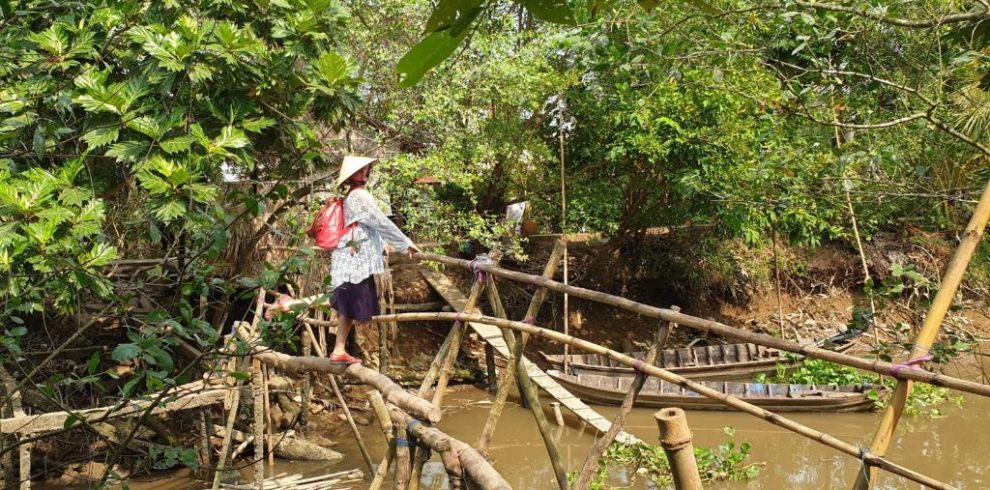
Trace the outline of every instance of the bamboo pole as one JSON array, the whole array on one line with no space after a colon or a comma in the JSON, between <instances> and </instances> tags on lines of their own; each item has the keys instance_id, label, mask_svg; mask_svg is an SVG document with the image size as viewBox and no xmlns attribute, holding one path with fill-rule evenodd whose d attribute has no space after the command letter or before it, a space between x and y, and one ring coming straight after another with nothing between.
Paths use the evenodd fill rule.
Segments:
<instances>
[{"instance_id":1,"label":"bamboo pole","mask_svg":"<svg viewBox=\"0 0 990 490\"><path fill-rule=\"evenodd\" d=\"M922 326L916 337L911 351L905 364L910 365L927 356L940 330L947 311L951 305L961 283L968 265L981 240L990 216L990 182L988 182L962 236L960 243L947 267L939 288L929 308ZM911 384L908 379L900 378L897 384L891 401L884 411L869 450L878 455L884 455L892 439L909 394L911 390ZM855 487L861 489L870 487L875 473L872 468L864 467L857 478ZM901 373L916 373L916 369L909 367Z\"/></svg>"},{"instance_id":2,"label":"bamboo pole","mask_svg":"<svg viewBox=\"0 0 990 490\"><path fill-rule=\"evenodd\" d=\"M511 488L501 475L493 469L489 462L476 451L464 442L455 439L435 428L427 426L396 407L392 406L389 411L393 422L400 418L406 421L408 433L433 449L439 451L444 448L443 441L448 441L450 449L456 455L463 470L478 487L484 490L506 490Z\"/></svg>"},{"instance_id":3,"label":"bamboo pole","mask_svg":"<svg viewBox=\"0 0 990 490\"><path fill-rule=\"evenodd\" d=\"M499 419L506 403L513 384L517 379L516 372L518 363L516 357L516 339L511 329L502 328L502 333L511 355L501 376L495 400L490 410L478 444L479 451L483 454L488 454L488 450ZM560 264L563 252L563 243L558 240L545 265L542 278L552 278ZM546 297L546 288L538 288L531 299L524 320L534 322ZM495 281L489 281L488 298L497 317L505 318L506 314Z\"/></svg>"},{"instance_id":4,"label":"bamboo pole","mask_svg":"<svg viewBox=\"0 0 990 490\"><path fill-rule=\"evenodd\" d=\"M539 399L538 390L531 380L524 364L523 352L525 345L525 338L521 338L514 347L512 357L516 364L516 377L522 389L522 394L527 403L533 415L545 444L560 490L567 490L568 486L566 470L563 465L561 457L555 443L546 417Z\"/></svg>"},{"instance_id":5,"label":"bamboo pole","mask_svg":"<svg viewBox=\"0 0 990 490\"><path fill-rule=\"evenodd\" d=\"M19 488L21 490L31 490L31 451L33 444L32 442L21 442L18 448L19 454L19 479L20 483Z\"/></svg>"},{"instance_id":6,"label":"bamboo pole","mask_svg":"<svg viewBox=\"0 0 990 490\"><path fill-rule=\"evenodd\" d=\"M261 366L262 372L264 412L265 419L266 439L267 447L271 449L267 454L268 464L272 468L274 465L273 423L270 406L269 375L267 365L263 364Z\"/></svg>"},{"instance_id":7,"label":"bamboo pole","mask_svg":"<svg viewBox=\"0 0 990 490\"><path fill-rule=\"evenodd\" d=\"M397 418L393 421L395 446L395 488L398 490L406 490L410 485L410 446L406 428L407 429L405 418Z\"/></svg>"},{"instance_id":8,"label":"bamboo pole","mask_svg":"<svg viewBox=\"0 0 990 490\"><path fill-rule=\"evenodd\" d=\"M211 408L207 407L200 410L198 414L198 422L200 434L200 446L199 463L200 467L199 476L203 481L211 481L210 468L213 468L212 455L212 445L210 440L213 430L210 409Z\"/></svg>"},{"instance_id":9,"label":"bamboo pole","mask_svg":"<svg viewBox=\"0 0 990 490\"><path fill-rule=\"evenodd\" d=\"M438 375L437 385L433 395L432 403L438 407L442 406L443 399L445 390L449 381L450 374L457 357L458 357L465 329L464 323L456 320L450 332L451 342ZM462 313L472 313L476 310L476 306L485 288L484 282L477 278L473 283ZM497 257L494 262L497 263Z\"/></svg>"},{"instance_id":10,"label":"bamboo pole","mask_svg":"<svg viewBox=\"0 0 990 490\"><path fill-rule=\"evenodd\" d=\"M254 472L254 488L258 490L263 490L264 474L265 447L264 426L264 405L263 376L261 366L261 362L257 359L252 359L251 363L252 367L252 374L253 412L253 421L252 425L254 434L254 459L252 463Z\"/></svg>"},{"instance_id":11,"label":"bamboo pole","mask_svg":"<svg viewBox=\"0 0 990 490\"><path fill-rule=\"evenodd\" d=\"M550 403L551 409L557 426L561 427L565 426L565 422L561 410L561 406L560 402L555 401Z\"/></svg>"},{"instance_id":12,"label":"bamboo pole","mask_svg":"<svg viewBox=\"0 0 990 490\"><path fill-rule=\"evenodd\" d=\"M366 392L368 398L376 417L383 432L386 443L391 440L392 424L387 407L381 395L377 390L371 389Z\"/></svg>"},{"instance_id":13,"label":"bamboo pole","mask_svg":"<svg viewBox=\"0 0 990 490\"><path fill-rule=\"evenodd\" d=\"M671 310L648 305L620 297L575 286L566 286L559 282L542 277L495 267L481 266L478 268L495 276L536 285L558 292L567 292L573 296L617 307L643 315L670 321L681 326L692 328L742 342L748 342L860 369L904 380L918 381L983 396L990 396L990 386L923 370L895 368L895 364L882 361L865 359L816 347L809 344L801 344L767 335L754 333L717 322L696 317ZM420 253L415 255L422 260L434 261L450 265L468 267L468 261L429 253Z\"/></svg>"},{"instance_id":14,"label":"bamboo pole","mask_svg":"<svg viewBox=\"0 0 990 490\"><path fill-rule=\"evenodd\" d=\"M386 452L374 474L369 490L376 490L380 488L387 476L390 463L394 458L395 452L395 446L393 434L393 425L389 411L380 392L374 389L368 391L368 396L383 433L387 447Z\"/></svg>"},{"instance_id":15,"label":"bamboo pole","mask_svg":"<svg viewBox=\"0 0 990 490\"><path fill-rule=\"evenodd\" d=\"M575 481L573 490L584 490L589 485L597 467L599 460L618 435L626 417L633 407L638 395L646 381L648 377L643 373L637 372L619 410L608 431L599 439L595 443L589 452ZM657 330L644 362L648 365L655 365L660 354L671 332L677 326L663 320ZM672 306L675 311L680 309L676 306Z\"/></svg>"},{"instance_id":16,"label":"bamboo pole","mask_svg":"<svg viewBox=\"0 0 990 490\"><path fill-rule=\"evenodd\" d=\"M236 380L233 386L230 404L225 427L225 434L223 438L216 471L213 478L212 490L218 490L221 482L221 476L224 472L227 459L230 454L231 446L231 439L233 431L233 427L239 407L242 382L241 380Z\"/></svg>"},{"instance_id":17,"label":"bamboo pole","mask_svg":"<svg viewBox=\"0 0 990 490\"><path fill-rule=\"evenodd\" d=\"M684 410L677 408L665 408L655 413L654 415L660 434L660 441L670 465L675 488L679 490L703 490L692 443L692 434L688 426Z\"/></svg>"},{"instance_id":18,"label":"bamboo pole","mask_svg":"<svg viewBox=\"0 0 990 490\"><path fill-rule=\"evenodd\" d=\"M458 315L465 322L482 323L515 330L531 335L536 335L586 351L606 356L623 365L640 370L646 374L683 387L743 412L760 418L774 425L781 427L818 442L858 459L864 459L872 465L886 470L931 488L940 489L954 489L955 487L896 464L880 456L868 452L863 454L859 447L797 422L706 386L656 366L647 365L629 356L594 343L555 331L534 326L530 324L480 315ZM456 316L451 313L436 312L432 313L409 313L383 316L380 320L391 321L449 321Z\"/></svg>"},{"instance_id":19,"label":"bamboo pole","mask_svg":"<svg viewBox=\"0 0 990 490\"><path fill-rule=\"evenodd\" d=\"M336 375L331 374L329 377L331 387L345 415L345 417L353 433L363 458L371 473L375 473L375 466L353 417L349 408L340 390L336 379Z\"/></svg>"}]
</instances>

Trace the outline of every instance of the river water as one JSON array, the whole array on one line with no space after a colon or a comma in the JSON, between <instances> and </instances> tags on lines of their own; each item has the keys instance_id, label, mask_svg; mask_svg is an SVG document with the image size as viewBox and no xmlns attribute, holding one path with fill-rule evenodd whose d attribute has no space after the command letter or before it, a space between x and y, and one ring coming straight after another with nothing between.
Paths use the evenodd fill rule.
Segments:
<instances>
[{"instance_id":1,"label":"river water","mask_svg":"<svg viewBox=\"0 0 990 490\"><path fill-rule=\"evenodd\" d=\"M858 460L765 422L740 413L688 411L688 421L695 436L695 445L713 447L725 441L724 427L730 426L736 429L735 441L751 443L751 462L765 464L757 478L749 483L723 482L711 487L725 489L809 489L848 488L860 467ZM967 396L961 406L946 405L943 418L904 417L889 456L893 461L964 489L990 488L990 399ZM510 403L504 412L491 448L495 467L515 489L548 489L556 486L545 450L529 410ZM488 393L475 387L456 387L447 398L450 408L446 409L440 428L455 437L472 444L477 442L490 405ZM789 414L797 421L855 444L867 445L879 418L877 413L853 414ZM353 438L341 437L337 449L346 455L345 460L331 465L308 463L277 462L273 472L314 475L354 468L365 469ZM595 438L574 424L575 419L569 418L567 427L555 427L554 436L569 471L578 470ZM634 409L627 419L626 429L646 442L656 442L658 434L651 409ZM145 480L130 487L166 489L204 488L181 473ZM441 465L435 457L424 470L423 489L445 489L448 485ZM372 456L377 459L384 453L385 445L379 429L374 424L361 428ZM643 481L628 471L617 470L610 481L614 487L647 488ZM877 487L884 489L922 488L917 484L884 474ZM615 415L615 407L597 407L608 419ZM365 488L366 483L350 488Z\"/></svg>"}]
</instances>

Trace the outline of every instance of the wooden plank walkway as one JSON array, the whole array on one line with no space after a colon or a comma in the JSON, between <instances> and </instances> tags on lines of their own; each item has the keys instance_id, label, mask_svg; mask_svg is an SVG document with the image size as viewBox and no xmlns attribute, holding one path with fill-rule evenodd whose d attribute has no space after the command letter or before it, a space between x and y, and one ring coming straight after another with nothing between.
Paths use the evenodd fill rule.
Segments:
<instances>
[{"instance_id":1,"label":"wooden plank walkway","mask_svg":"<svg viewBox=\"0 0 990 490\"><path fill-rule=\"evenodd\" d=\"M589 407L577 397L561 386L534 363L524 358L524 364L531 380L545 392L559 402L583 421L593 427L600 433L604 433L610 429L611 422ZM426 267L420 267L419 270L432 287L457 311L462 311L466 305L467 299L463 292L448 278L442 274ZM469 322L468 325L500 355L507 359L510 358L510 352L504 341L500 328L491 325ZM622 430L615 440L626 445L641 442L638 438Z\"/></svg>"}]
</instances>

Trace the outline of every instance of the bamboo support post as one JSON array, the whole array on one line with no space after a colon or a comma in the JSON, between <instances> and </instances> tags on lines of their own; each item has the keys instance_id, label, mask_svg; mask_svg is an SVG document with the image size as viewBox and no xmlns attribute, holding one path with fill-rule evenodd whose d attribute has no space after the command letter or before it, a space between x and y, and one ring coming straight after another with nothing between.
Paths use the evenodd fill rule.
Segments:
<instances>
[{"instance_id":1,"label":"bamboo support post","mask_svg":"<svg viewBox=\"0 0 990 490\"><path fill-rule=\"evenodd\" d=\"M952 304L970 261L979 245L990 217L990 182L988 182L962 236L960 243L947 267L936 295L929 308L922 326L916 337L906 363L907 367L902 372L911 373L918 372L910 365L926 358L940 330L947 311ZM884 411L870 447L871 452L878 455L884 455L891 442L911 389L911 384L908 379L900 378L896 386L893 397ZM864 467L857 478L855 488L862 489L872 487L871 481L875 480L875 470L864 463Z\"/></svg>"},{"instance_id":2,"label":"bamboo support post","mask_svg":"<svg viewBox=\"0 0 990 490\"><path fill-rule=\"evenodd\" d=\"M495 353L494 348L490 344L486 342L484 347L488 389L490 393L495 393L497 390L497 372L495 362Z\"/></svg>"},{"instance_id":3,"label":"bamboo support post","mask_svg":"<svg viewBox=\"0 0 990 490\"><path fill-rule=\"evenodd\" d=\"M565 424L561 410L561 404L555 401L550 403L551 408L554 415L556 424L561 427L565 426Z\"/></svg>"},{"instance_id":4,"label":"bamboo support post","mask_svg":"<svg viewBox=\"0 0 990 490\"><path fill-rule=\"evenodd\" d=\"M459 490L464 487L463 476L463 471L460 462L451 447L449 440L445 441L440 441L437 445L437 450L440 455L441 460L448 475L449 483L450 490Z\"/></svg>"},{"instance_id":5,"label":"bamboo support post","mask_svg":"<svg viewBox=\"0 0 990 490\"><path fill-rule=\"evenodd\" d=\"M679 408L665 408L655 413L655 418L660 434L660 441L670 465L675 488L679 490L699 490L703 489L694 453L692 441L692 435L686 420L685 412Z\"/></svg>"},{"instance_id":6,"label":"bamboo support post","mask_svg":"<svg viewBox=\"0 0 990 490\"><path fill-rule=\"evenodd\" d=\"M200 447L199 461L200 469L200 478L205 481L211 481L210 468L213 468L211 438L213 431L210 409L209 407L199 410L198 421L200 435L200 439L199 443Z\"/></svg>"},{"instance_id":7,"label":"bamboo support post","mask_svg":"<svg viewBox=\"0 0 990 490\"><path fill-rule=\"evenodd\" d=\"M375 473L375 467L372 458L369 453L359 430L355 422L351 412L340 390L336 379L336 375L332 374L329 376L331 387L338 402L353 433L363 458L371 473Z\"/></svg>"},{"instance_id":8,"label":"bamboo support post","mask_svg":"<svg viewBox=\"0 0 990 490\"><path fill-rule=\"evenodd\" d=\"M301 398L300 411L300 423L301 427L307 427L309 420L309 410L310 398L312 393L313 377L313 373L307 373L303 375L303 380L299 390L299 394ZM303 327L306 332L301 339L303 356L308 356L312 355L314 344L318 344L311 328L310 325L304 323Z\"/></svg>"},{"instance_id":9,"label":"bamboo support post","mask_svg":"<svg viewBox=\"0 0 990 490\"><path fill-rule=\"evenodd\" d=\"M390 418L387 407L380 393L376 390L373 389L366 392L368 398L371 406L382 431L386 442L390 442L393 425Z\"/></svg>"},{"instance_id":10,"label":"bamboo support post","mask_svg":"<svg viewBox=\"0 0 990 490\"><path fill-rule=\"evenodd\" d=\"M265 427L264 408L263 374L260 361L256 359L252 359L252 376L253 410L253 421L252 425L254 434L254 459L252 463L254 472L254 487L258 490L262 490L264 478L265 442L264 427Z\"/></svg>"},{"instance_id":11,"label":"bamboo support post","mask_svg":"<svg viewBox=\"0 0 990 490\"><path fill-rule=\"evenodd\" d=\"M261 366L262 372L264 412L265 420L266 442L268 448L270 449L267 454L268 464L271 468L274 466L273 422L272 417L270 404L269 375L269 371L267 365L263 364Z\"/></svg>"},{"instance_id":12,"label":"bamboo support post","mask_svg":"<svg viewBox=\"0 0 990 490\"><path fill-rule=\"evenodd\" d=\"M456 455L464 472L479 489L486 490L502 490L511 488L501 475L493 469L489 462L476 451L465 443L455 439L435 428L428 426L396 407L392 406L389 411L393 422L400 418L405 420L408 433L432 449L439 451L445 447L443 440L449 443L450 451Z\"/></svg>"},{"instance_id":13,"label":"bamboo support post","mask_svg":"<svg viewBox=\"0 0 990 490\"><path fill-rule=\"evenodd\" d=\"M573 490L583 490L588 487L597 468L599 460L618 435L626 417L633 407L640 391L648 378L644 373L637 372L634 379L610 428L601 438L596 441L585 460L573 486ZM655 365L660 354L670 334L676 326L667 321L662 321L655 334L654 339L644 361L648 365ZM679 311L679 307L673 305L672 310Z\"/></svg>"},{"instance_id":14,"label":"bamboo support post","mask_svg":"<svg viewBox=\"0 0 990 490\"><path fill-rule=\"evenodd\" d=\"M525 344L525 339L520 339L514 347L512 356L516 364L516 377L522 389L522 396L528 403L546 447L548 454L560 490L567 490L568 486L566 470L563 466L562 459L558 451L542 406L539 400L538 390L530 378L524 364L524 358L522 354Z\"/></svg>"},{"instance_id":15,"label":"bamboo support post","mask_svg":"<svg viewBox=\"0 0 990 490\"><path fill-rule=\"evenodd\" d=\"M414 446L410 456L412 465L411 472L409 479L409 490L419 490L425 464L428 462L431 457L431 451L427 448Z\"/></svg>"},{"instance_id":16,"label":"bamboo support post","mask_svg":"<svg viewBox=\"0 0 990 490\"><path fill-rule=\"evenodd\" d=\"M233 431L233 426L236 419L239 406L240 397L242 382L238 379L233 386L230 404L225 425L225 434L223 438L216 470L213 479L212 490L219 490L222 477L229 456L232 461L231 452L231 439Z\"/></svg>"},{"instance_id":17,"label":"bamboo support post","mask_svg":"<svg viewBox=\"0 0 990 490\"><path fill-rule=\"evenodd\" d=\"M34 443L28 442L21 442L18 448L19 454L19 490L31 490L31 450Z\"/></svg>"},{"instance_id":18,"label":"bamboo support post","mask_svg":"<svg viewBox=\"0 0 990 490\"><path fill-rule=\"evenodd\" d=\"M441 407L444 395L449 379L452 370L460 351L460 347L463 339L465 328L464 323L456 320L451 329L450 335L451 341L438 374L437 384L434 392L432 401L435 406ZM485 288L485 282L478 277L473 283L462 313L469 314L476 311L476 306ZM496 257L493 262L497 264L498 258Z\"/></svg>"},{"instance_id":19,"label":"bamboo support post","mask_svg":"<svg viewBox=\"0 0 990 490\"><path fill-rule=\"evenodd\" d=\"M954 489L955 487L899 465L872 453L862 453L859 447L775 413L769 411L686 378L656 366L645 365L637 359L594 343L555 331L538 327L525 323L478 315L456 315L456 317L468 322L487 324L500 327L509 328L562 343L567 343L573 347L589 352L603 355L625 366L637 369L649 375L685 388L706 397L720 402L737 410L759 418L859 459L864 459L872 465L934 489ZM395 321L450 321L456 314L436 312L434 313L410 313L382 316L380 320Z\"/></svg>"},{"instance_id":20,"label":"bamboo support post","mask_svg":"<svg viewBox=\"0 0 990 490\"><path fill-rule=\"evenodd\" d=\"M410 445L407 433L406 420L399 418L393 421L395 448L395 488L399 490L406 490L410 485L411 468L410 467Z\"/></svg>"},{"instance_id":21,"label":"bamboo support post","mask_svg":"<svg viewBox=\"0 0 990 490\"><path fill-rule=\"evenodd\" d=\"M517 382L517 377L515 373L518 363L516 357L516 339L511 329L503 328L502 333L511 355L501 376L495 400L490 410L478 444L479 451L483 454L488 454L488 450L499 419L506 403L513 384ZM558 268L563 252L563 243L558 240L545 265L542 278L552 278ZM524 321L534 322L545 300L546 292L545 288L538 288L531 299ZM499 318L507 318L495 281L489 281L488 288L488 298L493 310Z\"/></svg>"},{"instance_id":22,"label":"bamboo support post","mask_svg":"<svg viewBox=\"0 0 990 490\"><path fill-rule=\"evenodd\" d=\"M738 341L751 343L827 361L899 379L917 381L983 396L990 396L990 386L919 369L904 369L892 363L862 358L770 336L751 332L713 321L681 313L673 310L648 305L624 298L575 286L566 286L559 282L542 277L483 265L477 268L496 276L543 287L549 290L568 293L575 297L613 306L642 315L669 321L684 327L688 327ZM415 256L422 260L434 261L449 265L469 267L469 261L428 253L420 253ZM392 321L393 316L382 316L382 320Z\"/></svg>"}]
</instances>

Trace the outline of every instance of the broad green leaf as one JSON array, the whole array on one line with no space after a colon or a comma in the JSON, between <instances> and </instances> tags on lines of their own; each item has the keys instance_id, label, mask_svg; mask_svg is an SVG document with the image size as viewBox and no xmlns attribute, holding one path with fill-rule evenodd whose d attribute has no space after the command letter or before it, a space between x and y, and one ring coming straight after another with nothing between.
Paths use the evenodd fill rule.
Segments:
<instances>
[{"instance_id":1,"label":"broad green leaf","mask_svg":"<svg viewBox=\"0 0 990 490\"><path fill-rule=\"evenodd\" d=\"M105 127L89 131L83 134L82 138L87 144L90 149L95 149L116 141L119 136L119 128L115 127Z\"/></svg>"},{"instance_id":2,"label":"broad green leaf","mask_svg":"<svg viewBox=\"0 0 990 490\"><path fill-rule=\"evenodd\" d=\"M424 34L445 30L452 36L457 36L473 22L483 9L484 0L440 0L437 4L427 22Z\"/></svg>"},{"instance_id":3,"label":"broad green leaf","mask_svg":"<svg viewBox=\"0 0 990 490\"><path fill-rule=\"evenodd\" d=\"M534 16L539 19L549 22L561 24L571 25L575 24L574 14L570 7L570 3L566 0L514 0L518 3L522 5Z\"/></svg>"},{"instance_id":4,"label":"broad green leaf","mask_svg":"<svg viewBox=\"0 0 990 490\"><path fill-rule=\"evenodd\" d=\"M74 415L69 414L64 421L63 428L67 430L75 426L80 419Z\"/></svg>"},{"instance_id":5,"label":"broad green leaf","mask_svg":"<svg viewBox=\"0 0 990 490\"><path fill-rule=\"evenodd\" d=\"M118 362L125 362L135 358L141 353L141 349L134 343L123 343L125 344L120 344L113 350L111 355L112 359Z\"/></svg>"},{"instance_id":6,"label":"broad green leaf","mask_svg":"<svg viewBox=\"0 0 990 490\"><path fill-rule=\"evenodd\" d=\"M245 130L250 132L257 133L269 127L273 126L276 122L272 119L263 117L261 118L256 118L250 119L243 121L241 125Z\"/></svg>"},{"instance_id":7,"label":"broad green leaf","mask_svg":"<svg viewBox=\"0 0 990 490\"><path fill-rule=\"evenodd\" d=\"M188 151L193 143L196 142L196 138L191 135L183 135L160 142L159 144L163 151L169 154L173 154L181 152Z\"/></svg>"},{"instance_id":8,"label":"broad green leaf","mask_svg":"<svg viewBox=\"0 0 990 490\"><path fill-rule=\"evenodd\" d=\"M162 137L164 133L158 121L150 116L142 116L133 119L127 122L127 127L153 139L158 139Z\"/></svg>"},{"instance_id":9,"label":"broad green leaf","mask_svg":"<svg viewBox=\"0 0 990 490\"><path fill-rule=\"evenodd\" d=\"M430 33L402 57L396 65L396 69L399 75L401 87L409 87L416 84L429 70L437 66L447 59L457 48L465 38L468 31L464 31L460 35L452 37L445 31Z\"/></svg>"},{"instance_id":10,"label":"broad green leaf","mask_svg":"<svg viewBox=\"0 0 990 490\"><path fill-rule=\"evenodd\" d=\"M248 145L250 141L241 130L231 126L225 126L218 137L212 141L212 147L221 149L242 148Z\"/></svg>"}]
</instances>

